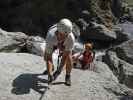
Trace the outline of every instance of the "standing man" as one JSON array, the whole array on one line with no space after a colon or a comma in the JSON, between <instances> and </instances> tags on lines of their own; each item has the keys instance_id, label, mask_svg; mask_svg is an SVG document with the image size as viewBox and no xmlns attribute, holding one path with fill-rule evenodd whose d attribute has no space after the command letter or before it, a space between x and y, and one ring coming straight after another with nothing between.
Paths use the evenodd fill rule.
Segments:
<instances>
[{"instance_id":1,"label":"standing man","mask_svg":"<svg viewBox=\"0 0 133 100\"><path fill-rule=\"evenodd\" d=\"M54 28L52 28L48 31L46 39L46 49L44 55L44 60L46 61L48 74L48 83L51 83L55 78L56 80L57 75L59 75L61 73L62 69L64 66L65 65L66 65L66 69L65 84L69 86L71 85L71 76L72 64L73 66L72 61L72 50L74 46L75 38L73 33L72 32L72 22L68 19L61 19ZM61 49L62 55L61 60L59 68L54 74L53 76L52 71L52 70L54 66L53 67L52 54L54 50L54 47L57 47L60 51Z\"/></svg>"}]
</instances>

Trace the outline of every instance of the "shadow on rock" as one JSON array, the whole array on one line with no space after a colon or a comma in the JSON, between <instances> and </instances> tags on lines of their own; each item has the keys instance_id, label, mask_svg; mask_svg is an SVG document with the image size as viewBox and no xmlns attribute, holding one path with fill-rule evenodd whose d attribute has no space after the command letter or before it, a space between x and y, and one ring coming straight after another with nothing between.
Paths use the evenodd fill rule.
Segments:
<instances>
[{"instance_id":1,"label":"shadow on rock","mask_svg":"<svg viewBox=\"0 0 133 100\"><path fill-rule=\"evenodd\" d=\"M52 85L56 85L65 84L65 82L53 82Z\"/></svg>"},{"instance_id":2,"label":"shadow on rock","mask_svg":"<svg viewBox=\"0 0 133 100\"><path fill-rule=\"evenodd\" d=\"M133 100L133 96L124 96L119 99L121 100Z\"/></svg>"},{"instance_id":3,"label":"shadow on rock","mask_svg":"<svg viewBox=\"0 0 133 100\"><path fill-rule=\"evenodd\" d=\"M44 94L48 88L48 85L43 83L47 83L49 82L45 79L42 79L37 76L42 75L40 74L21 74L21 75L17 77L17 78L13 80L12 85L13 87L11 91L13 94L19 95L26 94L30 93L31 88L32 89L41 94ZM42 83L44 84L41 84Z\"/></svg>"}]
</instances>

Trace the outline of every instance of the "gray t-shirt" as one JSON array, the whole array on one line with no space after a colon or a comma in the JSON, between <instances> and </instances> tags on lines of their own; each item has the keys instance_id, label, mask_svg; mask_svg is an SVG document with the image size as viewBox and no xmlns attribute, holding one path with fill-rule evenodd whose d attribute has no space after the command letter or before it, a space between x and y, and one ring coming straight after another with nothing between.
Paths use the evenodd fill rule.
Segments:
<instances>
[{"instance_id":1,"label":"gray t-shirt","mask_svg":"<svg viewBox=\"0 0 133 100\"><path fill-rule=\"evenodd\" d=\"M48 32L46 38L46 48L45 52L49 54L51 54L53 51L53 47L58 45L58 41L56 36L55 33L57 30L56 24L55 26L52 26ZM72 51L72 50L74 47L75 38L73 34L74 33L69 33L64 42L63 45L65 47L65 51Z\"/></svg>"}]
</instances>

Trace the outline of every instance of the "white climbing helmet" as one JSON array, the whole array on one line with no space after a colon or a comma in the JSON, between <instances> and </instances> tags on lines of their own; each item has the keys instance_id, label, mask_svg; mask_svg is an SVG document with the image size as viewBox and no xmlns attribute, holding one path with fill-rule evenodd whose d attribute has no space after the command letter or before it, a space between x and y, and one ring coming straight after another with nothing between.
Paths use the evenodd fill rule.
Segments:
<instances>
[{"instance_id":1,"label":"white climbing helmet","mask_svg":"<svg viewBox=\"0 0 133 100\"><path fill-rule=\"evenodd\" d=\"M62 19L58 22L60 23L57 23L57 29L59 32L63 32L67 34L68 34L72 32L72 26L73 28L72 23L69 19L64 19L66 18Z\"/></svg>"}]
</instances>

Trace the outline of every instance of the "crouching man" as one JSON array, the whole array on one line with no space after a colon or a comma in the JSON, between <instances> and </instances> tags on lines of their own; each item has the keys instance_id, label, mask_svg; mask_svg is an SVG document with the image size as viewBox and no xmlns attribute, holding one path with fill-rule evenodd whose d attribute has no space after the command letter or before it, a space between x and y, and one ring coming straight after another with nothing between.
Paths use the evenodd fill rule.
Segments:
<instances>
[{"instance_id":1,"label":"crouching man","mask_svg":"<svg viewBox=\"0 0 133 100\"><path fill-rule=\"evenodd\" d=\"M73 33L72 32L72 22L68 19L61 19L57 24L55 27L57 28L51 28L48 32L46 38L46 49L44 55L44 60L45 60L47 65L48 79L48 83L51 83L55 78L56 80L57 75L59 75L61 73L62 69L64 66L65 65L66 65L66 69L65 84L69 86L71 85L71 76L72 64L73 66L72 61L72 50L74 46L75 38ZM54 67L52 59L52 55L54 51L54 47L57 47L60 51L61 49L62 55L60 65L58 70L57 70L53 75L52 70Z\"/></svg>"}]
</instances>

